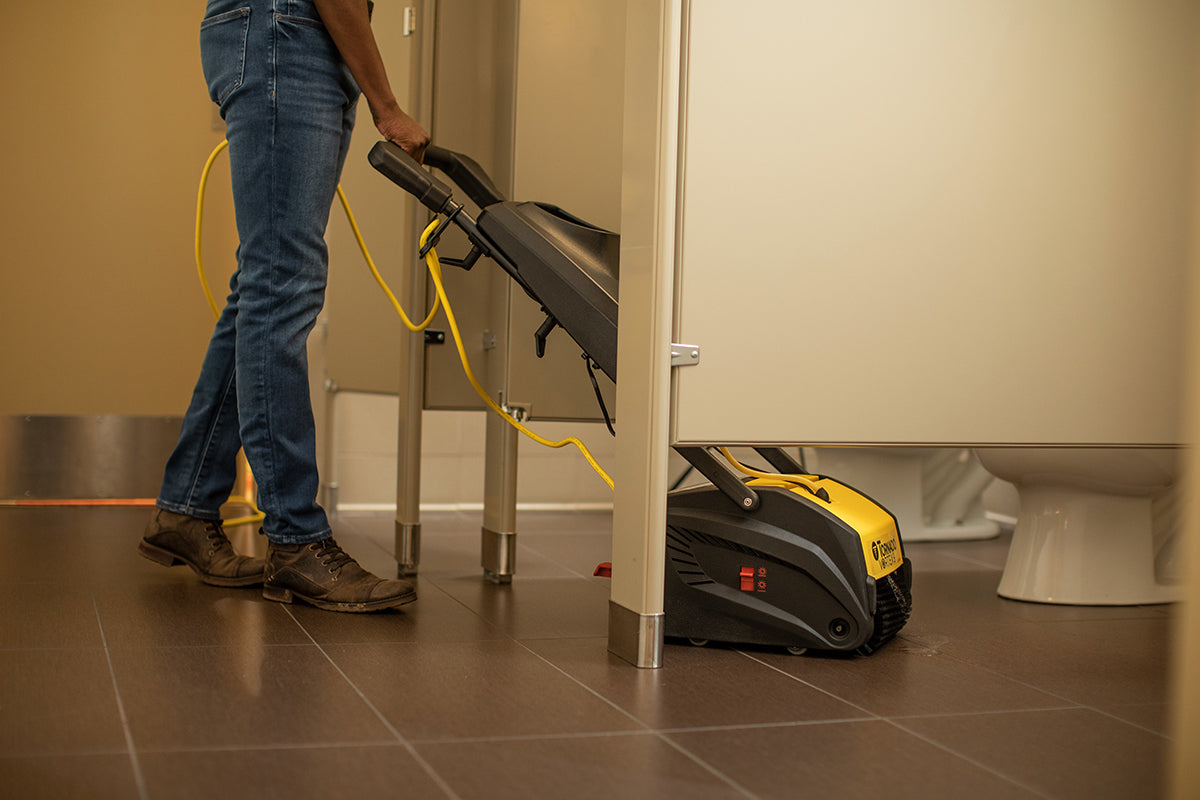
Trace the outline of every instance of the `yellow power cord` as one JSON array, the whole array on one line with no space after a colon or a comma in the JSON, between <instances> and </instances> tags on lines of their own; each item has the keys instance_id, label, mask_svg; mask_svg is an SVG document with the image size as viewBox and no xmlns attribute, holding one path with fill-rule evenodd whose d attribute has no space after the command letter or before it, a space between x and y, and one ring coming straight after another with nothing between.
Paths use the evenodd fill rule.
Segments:
<instances>
[{"instance_id":1,"label":"yellow power cord","mask_svg":"<svg viewBox=\"0 0 1200 800\"><path fill-rule=\"evenodd\" d=\"M795 474L784 474L763 472L746 466L737 460L726 447L718 447L719 451L735 469L742 473L759 480L759 485L766 485L789 489L802 486L814 495L821 489L814 476Z\"/></svg>"},{"instance_id":2,"label":"yellow power cord","mask_svg":"<svg viewBox=\"0 0 1200 800\"><path fill-rule=\"evenodd\" d=\"M519 431L540 444L553 448L560 448L570 444L576 446L592 468L605 482L613 490L614 482L598 463L584 444L575 436L555 442L547 439L531 431L502 409L481 387L471 370L456 322L442 282L440 263L436 253L436 249L431 247L426 254L426 264L433 281L437 296L444 308L466 377L482 400L493 410ZM439 223L435 218L424 231L420 238L420 244L423 249L429 236Z\"/></svg>"},{"instance_id":3,"label":"yellow power cord","mask_svg":"<svg viewBox=\"0 0 1200 800\"><path fill-rule=\"evenodd\" d=\"M431 309L424 321L417 325L413 324L379 272L369 252L355 219L346 196L339 183L337 187L337 194L342 204L347 218L364 258L376 281L389 299L404 324L411 332L418 333L424 331L433 321L442 302L441 296L437 296Z\"/></svg>"},{"instance_id":4,"label":"yellow power cord","mask_svg":"<svg viewBox=\"0 0 1200 800\"><path fill-rule=\"evenodd\" d=\"M614 483L587 448L576 436L555 442L536 434L507 413L487 395L478 382L470 367L457 325L442 282L440 263L434 248L428 250L425 260L435 286L435 303L426 318L419 324L414 324L407 315L375 265L343 190L338 184L337 193L364 258L376 281L387 296L406 327L413 332L421 332L432 323L440 307L444 307L465 374L472 386L487 406L500 415L518 430L538 443L548 447L559 448L569 445L576 446L590 465L612 490ZM197 201L195 255L198 272L208 302L215 316L219 316L219 311L207 281L202 259L201 238L204 199L209 175L216 158L229 145L226 139L214 149L207 160L202 173ZM249 517L225 521L227 525L249 524L263 520L263 515L248 497L231 497L228 501L244 503L255 509L255 513ZM423 232L420 242L423 248L428 237L437 226L436 219Z\"/></svg>"},{"instance_id":5,"label":"yellow power cord","mask_svg":"<svg viewBox=\"0 0 1200 800\"><path fill-rule=\"evenodd\" d=\"M201 250L204 201L209 174L218 155L229 146L227 140L223 140L210 154L203 168L199 186L197 204L194 248L196 265L199 273L200 281L208 303L215 317L219 317L219 310L207 281L204 270Z\"/></svg>"}]
</instances>

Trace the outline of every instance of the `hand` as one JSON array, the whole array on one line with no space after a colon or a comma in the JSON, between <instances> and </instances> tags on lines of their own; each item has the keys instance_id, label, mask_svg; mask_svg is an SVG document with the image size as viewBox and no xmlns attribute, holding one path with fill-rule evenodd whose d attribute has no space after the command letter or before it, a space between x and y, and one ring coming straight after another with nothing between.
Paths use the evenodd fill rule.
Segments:
<instances>
[{"instance_id":1,"label":"hand","mask_svg":"<svg viewBox=\"0 0 1200 800\"><path fill-rule=\"evenodd\" d=\"M397 107L387 112L374 116L375 125L384 138L397 144L418 162L422 163L425 150L430 142L430 136L424 128L404 111Z\"/></svg>"}]
</instances>

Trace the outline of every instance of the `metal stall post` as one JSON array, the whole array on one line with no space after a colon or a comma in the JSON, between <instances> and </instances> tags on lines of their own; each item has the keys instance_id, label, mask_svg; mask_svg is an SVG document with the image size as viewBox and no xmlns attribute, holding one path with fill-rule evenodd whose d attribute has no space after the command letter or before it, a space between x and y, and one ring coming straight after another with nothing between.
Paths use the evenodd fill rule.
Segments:
<instances>
[{"instance_id":1,"label":"metal stall post","mask_svg":"<svg viewBox=\"0 0 1200 800\"><path fill-rule=\"evenodd\" d=\"M622 425L617 440L613 532L613 579L609 612L609 651L640 668L661 668L663 655L663 605L671 397L671 338L673 319L676 210L675 206L683 0L662 3L630 2L627 13L622 205L621 276L621 314L618 349L621 374L617 386L617 416Z\"/></svg>"},{"instance_id":2,"label":"metal stall post","mask_svg":"<svg viewBox=\"0 0 1200 800\"><path fill-rule=\"evenodd\" d=\"M499 584L511 583L516 568L516 508L517 500L518 432L513 426L495 414L488 414L486 425L484 505L481 535L481 564L486 579Z\"/></svg>"},{"instance_id":3,"label":"metal stall post","mask_svg":"<svg viewBox=\"0 0 1200 800\"><path fill-rule=\"evenodd\" d=\"M397 507L395 522L395 555L399 576L409 576L417 574L420 558L420 487L423 401L424 397L424 337L410 334L406 345L401 352L401 389L399 397ZM414 269L406 286L401 293L401 302L412 308L412 298L425 298L425 271Z\"/></svg>"},{"instance_id":4,"label":"metal stall post","mask_svg":"<svg viewBox=\"0 0 1200 800\"><path fill-rule=\"evenodd\" d=\"M420 516L422 429L422 414L425 402L425 337L408 334L400 355L400 373L397 478L397 507L395 521L395 555L398 573L401 577L415 575L419 568L421 531ZM405 37L412 36L409 91L416 118L429 121L433 112L434 39L437 7L435 0L421 0L414 5L416 24L410 27L412 16L406 8ZM427 274L420 261L414 261L408 281L400 287L399 302L406 308L421 308L427 297ZM416 205L409 223L408 241L416 243L427 220L425 211Z\"/></svg>"}]
</instances>

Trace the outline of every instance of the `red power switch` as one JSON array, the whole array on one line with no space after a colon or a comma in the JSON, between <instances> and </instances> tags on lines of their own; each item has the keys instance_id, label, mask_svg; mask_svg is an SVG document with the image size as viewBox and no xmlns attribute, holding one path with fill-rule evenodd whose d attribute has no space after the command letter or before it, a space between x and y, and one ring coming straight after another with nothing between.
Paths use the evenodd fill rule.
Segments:
<instances>
[{"instance_id":1,"label":"red power switch","mask_svg":"<svg viewBox=\"0 0 1200 800\"><path fill-rule=\"evenodd\" d=\"M751 592L755 591L755 571L753 567L742 567L740 570L740 587L741 591L746 591Z\"/></svg>"}]
</instances>

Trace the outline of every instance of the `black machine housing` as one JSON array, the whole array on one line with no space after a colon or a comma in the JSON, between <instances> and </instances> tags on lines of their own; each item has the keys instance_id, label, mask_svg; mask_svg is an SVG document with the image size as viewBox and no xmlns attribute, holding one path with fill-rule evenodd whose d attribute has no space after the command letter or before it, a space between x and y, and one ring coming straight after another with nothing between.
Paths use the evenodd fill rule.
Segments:
<instances>
[{"instance_id":1,"label":"black machine housing","mask_svg":"<svg viewBox=\"0 0 1200 800\"><path fill-rule=\"evenodd\" d=\"M785 647L795 652L807 650L850 651L868 655L894 637L907 620L911 606L911 563L906 558L897 569L878 580L868 574L859 533L821 508L821 502L778 487L760 489L761 506L752 513L743 512L714 486L672 492L668 501L666 579L664 591L664 634L701 643L709 641Z\"/></svg>"}]
</instances>

